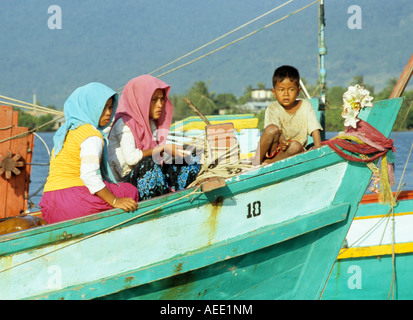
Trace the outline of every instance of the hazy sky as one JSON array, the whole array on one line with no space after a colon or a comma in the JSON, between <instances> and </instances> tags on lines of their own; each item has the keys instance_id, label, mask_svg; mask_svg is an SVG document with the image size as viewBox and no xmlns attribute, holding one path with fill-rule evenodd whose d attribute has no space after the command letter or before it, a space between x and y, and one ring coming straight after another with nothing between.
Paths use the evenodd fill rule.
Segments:
<instances>
[{"instance_id":1,"label":"hazy sky","mask_svg":"<svg viewBox=\"0 0 413 320\"><path fill-rule=\"evenodd\" d=\"M76 0L65 1L27 0L21 1L3 0L0 15L0 94L31 102L34 92L42 104L62 105L68 95L77 87L91 81L100 81L117 90L133 77L150 72L161 66L288 1L282 0ZM388 77L398 77L402 69L413 51L413 42L409 40L413 32L413 0L394 0L390 2L385 0L326 0L327 81L331 85L337 84L342 85L355 75L363 74L368 82L380 87ZM302 75L313 84L317 78L317 36L318 6L314 5L265 30L222 51L164 77L165 81L171 84L173 93L182 93L196 81L202 80L209 83L211 91L231 92L238 96L242 94L244 87L262 82L269 86L273 68L282 63L296 64L302 71ZM277 20L312 2L312 0L294 0L273 13L192 56L160 71L165 71L208 52ZM376 68L364 69L363 61L376 62ZM360 65L345 65L350 56L353 61L360 61ZM353 4L360 8L359 20L356 11L349 9ZM382 52L389 52L389 46L394 54L390 57ZM389 36L389 31L392 36L383 40L382 35ZM359 44L355 48L353 41Z\"/></svg>"}]
</instances>

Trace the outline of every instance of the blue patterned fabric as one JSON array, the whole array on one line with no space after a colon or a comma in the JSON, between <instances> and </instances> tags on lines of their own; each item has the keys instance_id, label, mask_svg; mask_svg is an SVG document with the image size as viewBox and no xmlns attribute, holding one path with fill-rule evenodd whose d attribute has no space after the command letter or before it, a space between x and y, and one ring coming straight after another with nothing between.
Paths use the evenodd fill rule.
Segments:
<instances>
[{"instance_id":1,"label":"blue patterned fabric","mask_svg":"<svg viewBox=\"0 0 413 320\"><path fill-rule=\"evenodd\" d=\"M151 157L145 157L136 165L129 175L122 181L129 182L136 186L139 192L139 197L140 201L148 199L171 192L182 190L195 180L200 170L200 161L199 157L192 155L188 163L190 164L165 164L161 165L154 162Z\"/></svg>"}]
</instances>

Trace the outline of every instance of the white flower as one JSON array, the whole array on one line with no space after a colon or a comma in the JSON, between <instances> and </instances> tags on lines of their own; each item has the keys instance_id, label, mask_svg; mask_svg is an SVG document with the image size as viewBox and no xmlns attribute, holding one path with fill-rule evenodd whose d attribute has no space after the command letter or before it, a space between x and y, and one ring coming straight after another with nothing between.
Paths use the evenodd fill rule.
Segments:
<instances>
[{"instance_id":1,"label":"white flower","mask_svg":"<svg viewBox=\"0 0 413 320\"><path fill-rule=\"evenodd\" d=\"M361 86L357 84L355 86L351 86L347 89L349 90L343 94L343 97L344 107L350 107L358 111L365 107L372 107L372 103L370 102L374 99L370 95L369 91L365 89Z\"/></svg>"},{"instance_id":2,"label":"white flower","mask_svg":"<svg viewBox=\"0 0 413 320\"><path fill-rule=\"evenodd\" d=\"M350 107L346 108L345 108L342 114L343 118L345 119L344 124L347 128L347 126L351 126L354 128L358 127L357 126L357 122L359 121L358 117L357 119L358 111Z\"/></svg>"},{"instance_id":3,"label":"white flower","mask_svg":"<svg viewBox=\"0 0 413 320\"><path fill-rule=\"evenodd\" d=\"M355 129L359 120L357 117L361 109L365 107L371 107L373 106L371 102L374 99L370 95L369 91L365 89L360 85L356 84L355 86L350 86L347 91L343 95L343 103L344 101L342 116L345 120L344 125L347 126L351 126Z\"/></svg>"}]
</instances>

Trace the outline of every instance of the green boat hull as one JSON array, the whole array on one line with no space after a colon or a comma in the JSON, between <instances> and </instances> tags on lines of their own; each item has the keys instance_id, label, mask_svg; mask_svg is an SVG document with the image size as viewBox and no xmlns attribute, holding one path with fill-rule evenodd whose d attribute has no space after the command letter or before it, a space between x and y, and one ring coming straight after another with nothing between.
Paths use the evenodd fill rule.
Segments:
<instances>
[{"instance_id":1,"label":"green boat hull","mask_svg":"<svg viewBox=\"0 0 413 320\"><path fill-rule=\"evenodd\" d=\"M411 300L413 296L413 279L412 275L413 253L408 253L404 254L397 254L396 259L395 270L393 267L393 260L391 255L378 256L350 259L344 259L337 261L322 297L323 300L385 300L400 299ZM393 273L395 277L395 281L393 281Z\"/></svg>"},{"instance_id":2,"label":"green boat hull","mask_svg":"<svg viewBox=\"0 0 413 320\"><path fill-rule=\"evenodd\" d=\"M348 162L325 146L318 149L227 179L225 187L206 192L189 189L141 202L137 210L130 213L114 210L0 237L0 299L94 299L98 298L147 299L319 299L371 175L371 171L364 164ZM388 136L401 103L400 99L378 102L374 109L365 113L366 120Z\"/></svg>"},{"instance_id":3,"label":"green boat hull","mask_svg":"<svg viewBox=\"0 0 413 320\"><path fill-rule=\"evenodd\" d=\"M358 300L413 299L413 279L412 275L413 257L413 237L410 230L413 226L413 191L407 191L406 199L401 199L393 209L394 217L388 205L383 205L377 202L361 204L349 232L348 237L362 240L341 250L330 276L324 292L322 298L327 300L340 299Z\"/></svg>"}]
</instances>

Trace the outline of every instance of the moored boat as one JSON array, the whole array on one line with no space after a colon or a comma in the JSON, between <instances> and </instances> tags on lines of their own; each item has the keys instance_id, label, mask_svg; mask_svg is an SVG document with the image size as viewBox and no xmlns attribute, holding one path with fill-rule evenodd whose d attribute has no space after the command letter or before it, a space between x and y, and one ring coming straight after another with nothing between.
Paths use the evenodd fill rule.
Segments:
<instances>
[{"instance_id":1,"label":"moored boat","mask_svg":"<svg viewBox=\"0 0 413 320\"><path fill-rule=\"evenodd\" d=\"M320 295L371 176L371 170L364 164L345 160L328 147L324 147L263 167L253 168L226 180L226 186L205 192L196 187L140 202L137 211L128 213L116 209L85 217L0 236L0 298L5 299L82 299L105 298L182 299L318 299ZM362 110L360 116L386 136L390 134L402 99L378 101L374 107Z\"/></svg>"},{"instance_id":2,"label":"moored boat","mask_svg":"<svg viewBox=\"0 0 413 320\"><path fill-rule=\"evenodd\" d=\"M413 261L413 240L411 231L413 227L413 191L409 190L397 194L397 205L393 207L381 204L376 194L371 194L364 196L347 236L345 245L340 251L322 297L324 299L373 299L377 300L390 299L410 299L413 295L413 288L411 278L411 268Z\"/></svg>"},{"instance_id":3,"label":"moored boat","mask_svg":"<svg viewBox=\"0 0 413 320\"><path fill-rule=\"evenodd\" d=\"M208 121L213 125L229 123L232 123L234 128L234 135L239 144L240 158L245 159L252 157L254 153L260 138L260 131L257 127L259 119L252 114L227 114L229 115L207 116ZM205 135L205 131L206 123L201 118L192 116L176 122L172 126L167 140L172 143L179 143L184 145L188 145L197 141L203 144L203 139Z\"/></svg>"},{"instance_id":4,"label":"moored boat","mask_svg":"<svg viewBox=\"0 0 413 320\"><path fill-rule=\"evenodd\" d=\"M317 299L321 297L325 283L369 181L372 172L364 164L347 161L325 146L264 167L252 168L227 179L224 186L206 191L196 187L141 202L135 212L126 213L119 210L110 210L85 217L0 236L0 299L92 299L97 298L182 299ZM374 109L364 110L360 116L388 137L401 104L400 98L375 103Z\"/></svg>"},{"instance_id":5,"label":"moored boat","mask_svg":"<svg viewBox=\"0 0 413 320\"><path fill-rule=\"evenodd\" d=\"M243 129L255 129L258 124L258 118L255 117L254 114L229 114L225 115L215 115L206 117L210 122L212 124L217 124L230 122L233 123L235 130L240 131ZM195 116L191 116L179 121L177 121L171 125L171 132L178 131L204 130L206 125L204 121L200 118Z\"/></svg>"}]
</instances>

